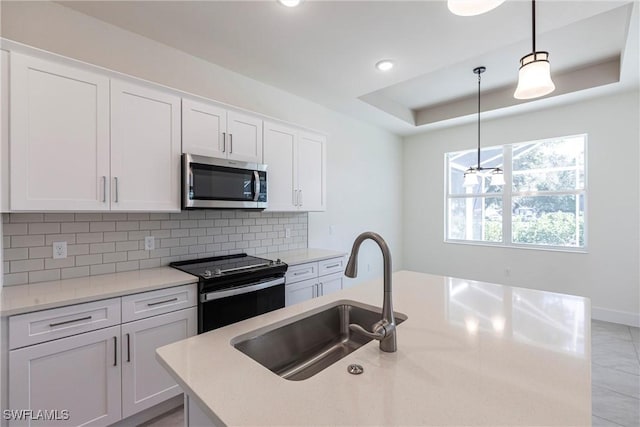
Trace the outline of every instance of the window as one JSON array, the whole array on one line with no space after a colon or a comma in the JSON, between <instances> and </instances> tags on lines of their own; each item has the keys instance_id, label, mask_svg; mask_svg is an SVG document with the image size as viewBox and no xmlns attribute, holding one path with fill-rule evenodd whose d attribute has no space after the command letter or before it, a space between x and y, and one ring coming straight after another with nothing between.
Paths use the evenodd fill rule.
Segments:
<instances>
[{"instance_id":1,"label":"window","mask_svg":"<svg viewBox=\"0 0 640 427\"><path fill-rule=\"evenodd\" d=\"M445 239L450 242L482 243L509 246L581 250L586 248L585 235L586 172L585 166L586 134L567 137L484 148L481 152L481 166L485 168L501 167L504 171L505 186L491 186L491 174L480 175L479 185L463 186L464 172L470 166L477 164L477 150L449 153L445 154L446 174L446 200Z\"/></svg>"}]
</instances>

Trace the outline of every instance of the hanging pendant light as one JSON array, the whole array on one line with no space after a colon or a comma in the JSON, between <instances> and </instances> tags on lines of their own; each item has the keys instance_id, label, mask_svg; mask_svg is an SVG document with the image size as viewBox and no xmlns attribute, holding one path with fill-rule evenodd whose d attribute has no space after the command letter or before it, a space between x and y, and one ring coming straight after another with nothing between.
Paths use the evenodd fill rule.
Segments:
<instances>
[{"instance_id":1,"label":"hanging pendant light","mask_svg":"<svg viewBox=\"0 0 640 427\"><path fill-rule=\"evenodd\" d=\"M448 0L448 7L450 11L456 15L463 16L470 16L479 15L489 11L501 5L506 0Z\"/></svg>"},{"instance_id":2,"label":"hanging pendant light","mask_svg":"<svg viewBox=\"0 0 640 427\"><path fill-rule=\"evenodd\" d=\"M505 184L503 171L499 168L485 168L481 166L480 130L481 94L480 87L481 89L481 74L486 71L486 67L482 66L474 68L473 72L478 75L478 109L477 132L478 137L477 154L477 167L469 167L464 174L464 186L473 186L479 184L480 180L479 172L483 171L489 171L491 174L491 185L500 186Z\"/></svg>"},{"instance_id":3,"label":"hanging pendant light","mask_svg":"<svg viewBox=\"0 0 640 427\"><path fill-rule=\"evenodd\" d=\"M551 78L550 72L549 53L545 51L536 51L535 5L535 0L532 0L532 32L533 48L531 53L525 56L520 59L520 65L518 83L514 96L517 99L531 99L547 95L555 90L555 86Z\"/></svg>"}]
</instances>

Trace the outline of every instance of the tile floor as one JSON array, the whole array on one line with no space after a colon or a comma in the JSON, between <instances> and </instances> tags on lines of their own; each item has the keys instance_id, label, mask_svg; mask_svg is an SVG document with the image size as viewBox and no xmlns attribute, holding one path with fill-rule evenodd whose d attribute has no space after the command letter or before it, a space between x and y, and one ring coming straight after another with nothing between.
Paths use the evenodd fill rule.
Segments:
<instances>
[{"instance_id":1,"label":"tile floor","mask_svg":"<svg viewBox=\"0 0 640 427\"><path fill-rule=\"evenodd\" d=\"M593 320L592 325L592 422L594 427L640 427L640 329L628 326ZM144 424L144 427L182 427L184 423L183 408L178 408Z\"/></svg>"}]
</instances>

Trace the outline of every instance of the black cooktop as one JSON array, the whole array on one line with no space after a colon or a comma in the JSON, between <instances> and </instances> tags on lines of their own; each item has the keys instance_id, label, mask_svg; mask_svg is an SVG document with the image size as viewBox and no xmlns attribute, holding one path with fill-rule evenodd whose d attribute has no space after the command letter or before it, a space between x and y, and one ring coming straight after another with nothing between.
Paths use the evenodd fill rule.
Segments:
<instances>
[{"instance_id":1,"label":"black cooktop","mask_svg":"<svg viewBox=\"0 0 640 427\"><path fill-rule=\"evenodd\" d=\"M206 290L209 291L213 286L217 289L225 289L231 287L242 285L249 281L253 281L275 276L284 276L288 266L280 260L275 261L243 254L230 255L204 258L170 263L170 266L200 278L200 291Z\"/></svg>"}]
</instances>

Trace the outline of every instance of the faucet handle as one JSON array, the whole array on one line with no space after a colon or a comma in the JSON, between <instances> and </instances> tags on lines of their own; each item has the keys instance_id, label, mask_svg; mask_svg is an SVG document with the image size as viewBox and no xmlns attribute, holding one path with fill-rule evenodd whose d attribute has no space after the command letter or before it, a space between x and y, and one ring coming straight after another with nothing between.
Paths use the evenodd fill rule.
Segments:
<instances>
[{"instance_id":1,"label":"faucet handle","mask_svg":"<svg viewBox=\"0 0 640 427\"><path fill-rule=\"evenodd\" d=\"M349 329L355 332L359 333L368 337L372 339L380 340L384 339L387 334L385 327L381 323L377 323L374 325L374 331L372 332L366 330L361 326L357 324L349 324Z\"/></svg>"}]
</instances>

